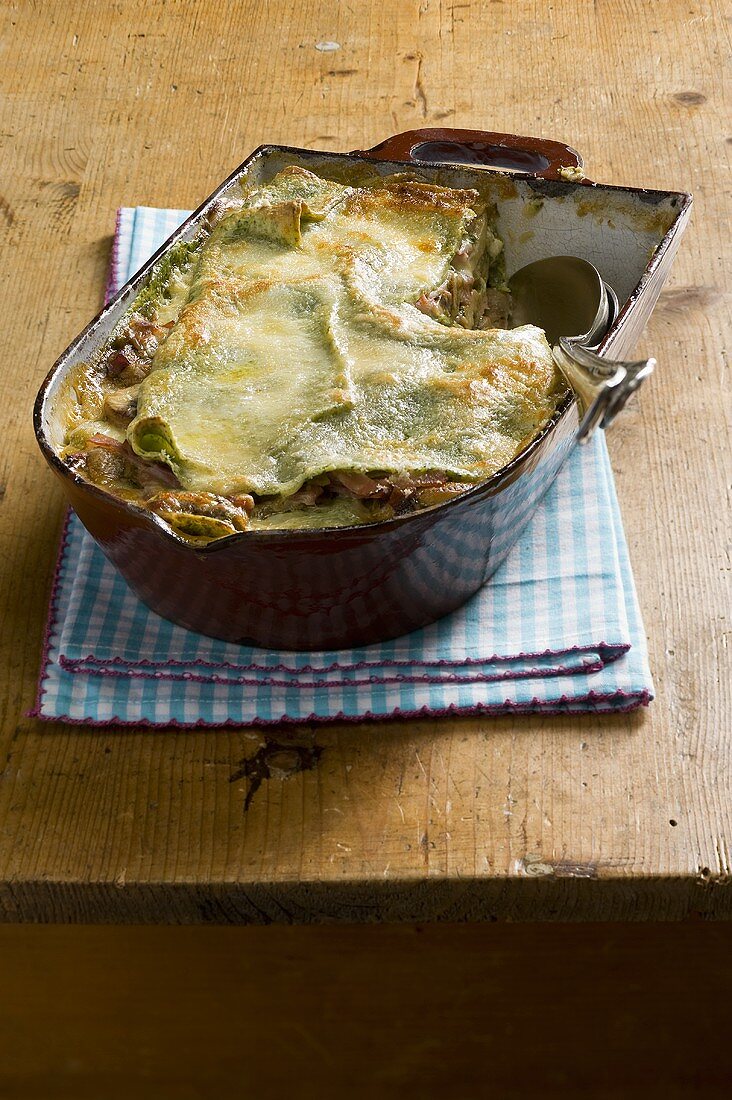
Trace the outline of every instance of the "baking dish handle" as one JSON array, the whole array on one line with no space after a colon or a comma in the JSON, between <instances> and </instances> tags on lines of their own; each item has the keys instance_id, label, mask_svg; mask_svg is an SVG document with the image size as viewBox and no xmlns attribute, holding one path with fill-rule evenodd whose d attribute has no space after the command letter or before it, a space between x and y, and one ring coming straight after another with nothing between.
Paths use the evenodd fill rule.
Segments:
<instances>
[{"instance_id":1,"label":"baking dish handle","mask_svg":"<svg viewBox=\"0 0 732 1100\"><path fill-rule=\"evenodd\" d=\"M612 422L631 396L654 370L656 362L653 358L635 361L621 361L604 358L593 351L569 339L562 337L553 352L558 365L577 396L582 417L578 432L578 442L585 443L598 426L604 428Z\"/></svg>"},{"instance_id":2,"label":"baking dish handle","mask_svg":"<svg viewBox=\"0 0 732 1100\"><path fill-rule=\"evenodd\" d=\"M354 151L357 155L376 160L409 161L416 163L457 163L480 167L502 168L548 179L590 182L584 179L582 156L576 151L560 141L477 130L452 128L421 128L393 135L371 149Z\"/></svg>"}]
</instances>

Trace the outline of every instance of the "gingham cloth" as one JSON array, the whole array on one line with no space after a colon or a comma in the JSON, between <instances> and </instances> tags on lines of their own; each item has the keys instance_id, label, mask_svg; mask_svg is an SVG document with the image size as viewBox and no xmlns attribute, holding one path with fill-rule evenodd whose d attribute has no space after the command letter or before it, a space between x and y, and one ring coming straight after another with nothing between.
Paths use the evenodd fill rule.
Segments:
<instances>
[{"instance_id":1,"label":"gingham cloth","mask_svg":"<svg viewBox=\"0 0 732 1100\"><path fill-rule=\"evenodd\" d=\"M212 726L476 713L596 713L631 709L651 701L653 690L644 635L604 437L598 432L588 447L576 449L503 566L467 605L431 626L395 640L358 649L311 653L274 651L220 642L182 629L153 614L132 593L71 512L67 520L55 578L35 713L38 717L96 724ZM123 284L186 215L184 211L124 208L119 213L109 291Z\"/></svg>"}]
</instances>

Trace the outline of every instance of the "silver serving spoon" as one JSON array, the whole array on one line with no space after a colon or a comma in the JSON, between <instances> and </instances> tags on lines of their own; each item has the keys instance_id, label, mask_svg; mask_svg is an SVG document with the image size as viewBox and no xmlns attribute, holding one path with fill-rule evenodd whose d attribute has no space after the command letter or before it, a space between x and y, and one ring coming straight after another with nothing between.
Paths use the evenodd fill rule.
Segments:
<instances>
[{"instance_id":1,"label":"silver serving spoon","mask_svg":"<svg viewBox=\"0 0 732 1100\"><path fill-rule=\"evenodd\" d=\"M643 380L652 374L656 360L618 361L604 358L594 350L617 317L619 307L618 298L591 262L572 256L556 256L533 262L516 271L507 282L512 300L511 325L515 326L530 323L544 329L558 367L577 397L582 417L577 440L585 443L597 426L607 427Z\"/></svg>"}]
</instances>

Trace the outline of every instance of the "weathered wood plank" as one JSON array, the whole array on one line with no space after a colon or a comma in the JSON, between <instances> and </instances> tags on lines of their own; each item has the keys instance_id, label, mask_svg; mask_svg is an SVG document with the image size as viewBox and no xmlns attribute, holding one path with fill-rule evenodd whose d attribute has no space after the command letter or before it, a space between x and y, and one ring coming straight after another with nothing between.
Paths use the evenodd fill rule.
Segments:
<instances>
[{"instance_id":1,"label":"weathered wood plank","mask_svg":"<svg viewBox=\"0 0 732 1100\"><path fill-rule=\"evenodd\" d=\"M726 1042L732 1022L729 995L732 966L727 925L660 925L458 925L293 928L0 928L4 996L0 1000L0 1094L15 1100L200 1100L211 1096L250 1095L270 1100L348 1096L349 1100L428 1100L439 1097L644 1098L729 1097L732 1073Z\"/></svg>"},{"instance_id":2,"label":"weathered wood plank","mask_svg":"<svg viewBox=\"0 0 732 1100\"><path fill-rule=\"evenodd\" d=\"M729 337L729 114L724 94L730 27L720 0L664 4L496 2L231 3L34 4L27 0L3 8L0 145L0 263L3 441L0 463L0 669L0 894L6 919L159 920L253 919L242 898L266 897L285 919L356 918L373 913L395 917L438 916L467 895L474 916L583 916L674 916L730 913L732 838L728 522L724 493L730 465L728 381L724 356ZM584 720L481 720L296 730L278 740L322 749L316 768L262 783L245 814L246 782L231 779L266 741L256 733L99 733L28 721L63 501L32 440L29 411L37 387L54 358L100 304L115 207L124 202L191 207L256 145L267 140L334 149L366 147L399 128L448 123L559 137L583 151L592 178L694 190L697 207L672 277L642 344L661 364L652 383L612 433L611 445L659 695L647 714ZM323 40L339 42L336 52L315 49Z\"/></svg>"}]
</instances>

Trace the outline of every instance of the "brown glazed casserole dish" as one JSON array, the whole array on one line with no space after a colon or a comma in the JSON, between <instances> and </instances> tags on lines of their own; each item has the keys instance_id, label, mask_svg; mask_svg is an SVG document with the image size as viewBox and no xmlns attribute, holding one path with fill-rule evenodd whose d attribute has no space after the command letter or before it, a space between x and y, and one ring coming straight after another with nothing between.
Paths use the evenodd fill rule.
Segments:
<instances>
[{"instance_id":1,"label":"brown glazed casserole dish","mask_svg":"<svg viewBox=\"0 0 732 1100\"><path fill-rule=\"evenodd\" d=\"M139 597L155 612L185 627L229 641L288 649L319 649L368 644L417 629L455 609L479 589L503 561L578 439L578 400L569 395L539 435L505 467L470 491L431 508L379 522L329 529L243 531L198 547L176 534L151 511L115 497L82 478L60 459L70 371L96 356L162 256L179 242L193 237L212 205L245 182L258 185L291 163L349 182L410 170L418 178L448 186L475 188L498 205L498 228L504 242L508 275L530 261L551 255L572 254L591 261L619 298L620 310L598 350L615 360L630 355L659 295L690 213L691 197L685 193L599 185L583 179L580 155L559 142L467 130L427 129L396 135L370 150L339 154L268 145L258 148L167 241L62 354L40 388L33 414L38 443L83 524ZM628 395L620 391L605 412L606 424Z\"/></svg>"}]
</instances>

